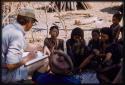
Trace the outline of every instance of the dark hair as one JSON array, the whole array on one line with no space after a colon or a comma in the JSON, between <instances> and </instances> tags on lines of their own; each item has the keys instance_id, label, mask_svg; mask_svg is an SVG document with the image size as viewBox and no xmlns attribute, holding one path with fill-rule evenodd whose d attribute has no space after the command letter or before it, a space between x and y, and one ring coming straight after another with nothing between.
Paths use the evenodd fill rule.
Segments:
<instances>
[{"instance_id":1,"label":"dark hair","mask_svg":"<svg viewBox=\"0 0 125 85\"><path fill-rule=\"evenodd\" d=\"M22 25L24 25L28 23L32 20L33 22L34 19L29 17L18 15L17 16L17 22ZM35 21L34 20L34 22L35 22Z\"/></svg>"},{"instance_id":2,"label":"dark hair","mask_svg":"<svg viewBox=\"0 0 125 85\"><path fill-rule=\"evenodd\" d=\"M108 27L103 27L100 31L101 33L106 34L110 37L109 38L108 42L112 42L113 40L113 34L112 30Z\"/></svg>"},{"instance_id":3,"label":"dark hair","mask_svg":"<svg viewBox=\"0 0 125 85\"><path fill-rule=\"evenodd\" d=\"M84 38L84 33L82 29L78 27L77 27L73 29L71 34L71 38L72 40L74 36L77 35L81 37L83 40Z\"/></svg>"},{"instance_id":4,"label":"dark hair","mask_svg":"<svg viewBox=\"0 0 125 85\"><path fill-rule=\"evenodd\" d=\"M57 29L58 31L58 35L59 33L59 27L57 26L51 26L50 29L51 32L53 29Z\"/></svg>"},{"instance_id":5,"label":"dark hair","mask_svg":"<svg viewBox=\"0 0 125 85\"><path fill-rule=\"evenodd\" d=\"M98 29L94 29L93 28L92 33L97 32L95 33L100 34L100 31Z\"/></svg>"},{"instance_id":6,"label":"dark hair","mask_svg":"<svg viewBox=\"0 0 125 85\"><path fill-rule=\"evenodd\" d=\"M53 29L57 29L59 32L59 27L57 26L51 26L50 29L51 32Z\"/></svg>"},{"instance_id":7,"label":"dark hair","mask_svg":"<svg viewBox=\"0 0 125 85\"><path fill-rule=\"evenodd\" d=\"M114 17L120 21L121 21L122 17L122 14L118 13L114 14L113 17Z\"/></svg>"}]
</instances>

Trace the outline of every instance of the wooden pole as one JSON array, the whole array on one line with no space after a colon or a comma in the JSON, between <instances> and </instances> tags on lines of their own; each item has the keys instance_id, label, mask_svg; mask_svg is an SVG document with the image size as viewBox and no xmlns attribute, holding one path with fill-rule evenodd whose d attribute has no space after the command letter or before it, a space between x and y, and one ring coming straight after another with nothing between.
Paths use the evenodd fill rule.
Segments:
<instances>
[{"instance_id":1,"label":"wooden pole","mask_svg":"<svg viewBox=\"0 0 125 85\"><path fill-rule=\"evenodd\" d=\"M45 10L46 20L47 32L47 38L49 35L49 30L47 22L48 22L47 15L47 6L45 6Z\"/></svg>"},{"instance_id":2,"label":"wooden pole","mask_svg":"<svg viewBox=\"0 0 125 85\"><path fill-rule=\"evenodd\" d=\"M65 31L65 37L67 37L67 29L65 25L65 23L63 19L60 15L59 11L57 9L56 10L57 6L56 4L56 8L55 8L51 5L53 9L55 9L55 10L57 13L61 22L63 27Z\"/></svg>"}]
</instances>

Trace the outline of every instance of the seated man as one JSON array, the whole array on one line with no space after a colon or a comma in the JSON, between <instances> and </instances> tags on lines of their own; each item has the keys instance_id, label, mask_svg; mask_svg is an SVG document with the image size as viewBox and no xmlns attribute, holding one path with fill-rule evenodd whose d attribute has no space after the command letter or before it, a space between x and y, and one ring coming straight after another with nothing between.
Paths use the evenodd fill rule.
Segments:
<instances>
[{"instance_id":1,"label":"seated man","mask_svg":"<svg viewBox=\"0 0 125 85\"><path fill-rule=\"evenodd\" d=\"M32 77L32 80L37 84L44 84L42 85L51 84L80 84L80 80L75 78L72 74L73 66L73 64L69 56L64 53L63 51L59 50L60 51L56 51L52 52L49 58L49 64L50 68L49 72L42 73L38 72L35 72Z\"/></svg>"}]
</instances>

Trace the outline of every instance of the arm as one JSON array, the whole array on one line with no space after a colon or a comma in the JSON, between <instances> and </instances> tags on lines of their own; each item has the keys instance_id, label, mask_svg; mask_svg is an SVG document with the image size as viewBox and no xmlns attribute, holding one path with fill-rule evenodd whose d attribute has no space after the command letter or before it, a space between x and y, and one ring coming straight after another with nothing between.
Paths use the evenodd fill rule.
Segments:
<instances>
[{"instance_id":1,"label":"arm","mask_svg":"<svg viewBox=\"0 0 125 85\"><path fill-rule=\"evenodd\" d=\"M12 64L6 64L5 67L10 70L13 70L18 68L23 65L25 65L25 63L35 58L36 54L36 51L33 51L31 52L25 57L20 61L18 63Z\"/></svg>"},{"instance_id":2,"label":"arm","mask_svg":"<svg viewBox=\"0 0 125 85\"><path fill-rule=\"evenodd\" d=\"M6 68L9 70L13 70L23 65L24 65L23 61L20 62L15 64L7 64L3 67Z\"/></svg>"},{"instance_id":3,"label":"arm","mask_svg":"<svg viewBox=\"0 0 125 85\"><path fill-rule=\"evenodd\" d=\"M118 28L117 31L116 35L116 39L120 38L119 37L120 32L120 28Z\"/></svg>"},{"instance_id":4,"label":"arm","mask_svg":"<svg viewBox=\"0 0 125 85\"><path fill-rule=\"evenodd\" d=\"M43 50L44 55L46 55L46 54L50 56L51 53L47 46L45 46L44 45Z\"/></svg>"},{"instance_id":5,"label":"arm","mask_svg":"<svg viewBox=\"0 0 125 85\"><path fill-rule=\"evenodd\" d=\"M112 60L111 59L112 55L109 51L109 53L106 53L106 56L104 62Z\"/></svg>"},{"instance_id":6,"label":"arm","mask_svg":"<svg viewBox=\"0 0 125 85\"><path fill-rule=\"evenodd\" d=\"M50 55L50 53L51 53L49 48L48 47L49 43L48 45L48 38L45 38L44 43L43 49L44 55L47 55L45 54Z\"/></svg>"},{"instance_id":7,"label":"arm","mask_svg":"<svg viewBox=\"0 0 125 85\"><path fill-rule=\"evenodd\" d=\"M22 59L22 50L24 46L24 44L25 44L23 40L24 40L22 36L20 35L15 34L14 36L14 34L10 36L11 37L7 39L10 40L11 40L8 45L7 54L6 55L6 59L5 64L6 62L5 66L7 69L12 70L16 69L23 65L28 61L34 58L35 58L35 50L28 54L26 57ZM3 43L7 43L9 42L5 42Z\"/></svg>"},{"instance_id":8,"label":"arm","mask_svg":"<svg viewBox=\"0 0 125 85\"><path fill-rule=\"evenodd\" d=\"M91 60L94 56L95 55L91 54L80 64L79 68L82 69L83 68L91 62Z\"/></svg>"}]
</instances>

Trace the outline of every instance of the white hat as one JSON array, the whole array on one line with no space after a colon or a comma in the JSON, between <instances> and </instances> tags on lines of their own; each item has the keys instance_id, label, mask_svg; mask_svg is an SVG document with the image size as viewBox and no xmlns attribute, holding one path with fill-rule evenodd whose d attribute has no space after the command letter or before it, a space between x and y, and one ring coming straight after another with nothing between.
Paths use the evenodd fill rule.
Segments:
<instances>
[{"instance_id":1,"label":"white hat","mask_svg":"<svg viewBox=\"0 0 125 85\"><path fill-rule=\"evenodd\" d=\"M19 10L18 16L19 15L24 16L32 18L36 21L37 21L36 17L35 16L35 10L27 8Z\"/></svg>"}]
</instances>

